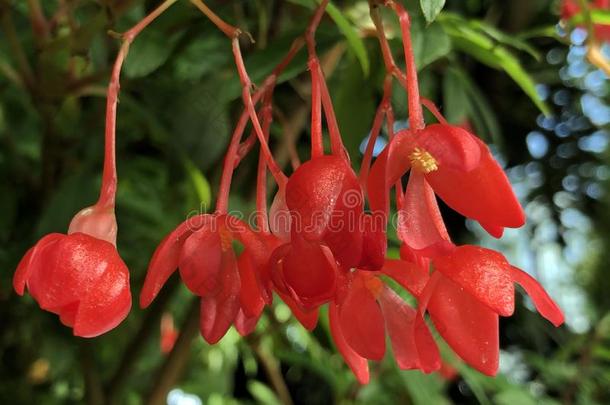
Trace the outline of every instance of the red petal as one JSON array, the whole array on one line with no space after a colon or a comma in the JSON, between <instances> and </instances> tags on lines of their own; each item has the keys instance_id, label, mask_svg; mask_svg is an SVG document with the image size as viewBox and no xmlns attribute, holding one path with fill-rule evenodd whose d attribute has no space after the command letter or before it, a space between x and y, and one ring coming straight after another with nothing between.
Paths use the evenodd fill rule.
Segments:
<instances>
[{"instance_id":1,"label":"red petal","mask_svg":"<svg viewBox=\"0 0 610 405\"><path fill-rule=\"evenodd\" d=\"M427 269L402 260L387 259L381 271L398 283L415 297L419 297L429 279L429 273Z\"/></svg>"},{"instance_id":2,"label":"red petal","mask_svg":"<svg viewBox=\"0 0 610 405\"><path fill-rule=\"evenodd\" d=\"M347 343L342 333L339 318L339 312L337 306L333 304L329 304L329 323L332 337L340 353L358 380L362 384L367 384L369 381L369 374L368 361L364 358L356 353Z\"/></svg>"},{"instance_id":3,"label":"red petal","mask_svg":"<svg viewBox=\"0 0 610 405\"><path fill-rule=\"evenodd\" d=\"M282 272L283 279L294 299L306 308L312 308L328 301L335 295L337 268L330 250L324 246L314 242L310 242L293 235L293 241L290 250L283 259Z\"/></svg>"},{"instance_id":4,"label":"red petal","mask_svg":"<svg viewBox=\"0 0 610 405\"><path fill-rule=\"evenodd\" d=\"M201 296L208 294L214 294L220 287L221 275L223 268L227 266L235 265L235 259L233 251L230 247L225 253L223 250L220 234L220 230L211 224L195 232L184 242L179 259L179 269L181 278L185 285L195 294Z\"/></svg>"},{"instance_id":5,"label":"red petal","mask_svg":"<svg viewBox=\"0 0 610 405\"><path fill-rule=\"evenodd\" d=\"M478 167L481 156L481 151L478 140L474 136L464 129L456 126L441 124L433 124L428 126L417 134L417 146L431 154L439 164L439 170L444 170L444 168L448 168L462 172L468 172Z\"/></svg>"},{"instance_id":6,"label":"red petal","mask_svg":"<svg viewBox=\"0 0 610 405\"><path fill-rule=\"evenodd\" d=\"M433 263L435 268L464 288L477 299L502 316L510 316L514 311L514 287L510 271L510 265L501 254L492 250L470 245L465 245L457 248L452 254L434 259Z\"/></svg>"},{"instance_id":7,"label":"red petal","mask_svg":"<svg viewBox=\"0 0 610 405\"><path fill-rule=\"evenodd\" d=\"M248 316L254 316L261 313L265 303L262 297L261 292L250 256L245 250L238 259L238 268L241 282L240 297L240 302L243 312Z\"/></svg>"},{"instance_id":8,"label":"red petal","mask_svg":"<svg viewBox=\"0 0 610 405\"><path fill-rule=\"evenodd\" d=\"M252 333L256 328L259 319L262 314L262 312L257 315L249 316L245 314L242 308L240 308L237 314L235 321L235 327L239 334L244 337Z\"/></svg>"},{"instance_id":9,"label":"red petal","mask_svg":"<svg viewBox=\"0 0 610 405\"><path fill-rule=\"evenodd\" d=\"M525 214L512 189L509 181L502 169L495 160L486 146L481 143L481 155L479 167L466 173L447 167L428 173L425 177L434 190L446 204L461 214L467 217L484 223L488 226L508 227L515 228L522 226L525 222Z\"/></svg>"},{"instance_id":10,"label":"red petal","mask_svg":"<svg viewBox=\"0 0 610 405\"><path fill-rule=\"evenodd\" d=\"M178 267L180 252L185 241L192 233L196 229L208 222L212 217L206 214L191 218L181 224L173 231L164 238L155 251L151 259L143 286L140 295L140 307L147 308L157 295L164 284Z\"/></svg>"},{"instance_id":11,"label":"red petal","mask_svg":"<svg viewBox=\"0 0 610 405\"><path fill-rule=\"evenodd\" d=\"M385 352L385 338L384 319L380 308L373 295L362 283L359 278L356 278L353 283L349 292L345 300L340 307L340 324L346 341L359 355L372 360L381 360Z\"/></svg>"},{"instance_id":12,"label":"red petal","mask_svg":"<svg viewBox=\"0 0 610 405\"><path fill-rule=\"evenodd\" d=\"M564 323L564 318L563 312L537 281L528 274L517 268L511 266L510 271L514 281L523 287L527 293L532 299L536 308L541 315L557 327Z\"/></svg>"},{"instance_id":13,"label":"red petal","mask_svg":"<svg viewBox=\"0 0 610 405\"><path fill-rule=\"evenodd\" d=\"M463 360L482 373L494 376L498 370L499 352L498 315L469 294L464 288L459 286L446 277L439 277L433 294L428 303L428 310L438 331L451 347Z\"/></svg>"},{"instance_id":14,"label":"red petal","mask_svg":"<svg viewBox=\"0 0 610 405\"><path fill-rule=\"evenodd\" d=\"M385 228L385 217L374 213L362 216L362 227L364 231L362 243L362 253L358 267L359 269L375 271L381 269L384 263L387 247Z\"/></svg>"},{"instance_id":15,"label":"red petal","mask_svg":"<svg viewBox=\"0 0 610 405\"><path fill-rule=\"evenodd\" d=\"M399 215L397 231L401 240L414 250L422 251L422 255L429 256L441 255L450 252L453 246L444 224L433 190L426 182L423 174L413 170L410 175L402 206Z\"/></svg>"},{"instance_id":16,"label":"red petal","mask_svg":"<svg viewBox=\"0 0 610 405\"><path fill-rule=\"evenodd\" d=\"M358 180L353 171L342 158L331 156L322 156L311 160L300 166L289 179L286 188L286 204L292 212L292 232L300 234L309 240L321 240L331 227L333 232L351 232L349 225L349 220L358 220L363 211L363 197Z\"/></svg>"},{"instance_id":17,"label":"red petal","mask_svg":"<svg viewBox=\"0 0 610 405\"><path fill-rule=\"evenodd\" d=\"M38 241L35 246L29 249L19 263L13 278L13 286L18 295L23 295L26 283L27 283L34 266L32 266L32 262L39 253L42 250L51 243L55 243L65 235L57 233L53 233L45 236Z\"/></svg>"},{"instance_id":18,"label":"red petal","mask_svg":"<svg viewBox=\"0 0 610 405\"><path fill-rule=\"evenodd\" d=\"M226 333L235 320L240 308L239 297L240 282L236 267L224 267L221 277L221 290L216 294L201 297L200 331L203 337L210 344L216 344Z\"/></svg>"},{"instance_id":19,"label":"red petal","mask_svg":"<svg viewBox=\"0 0 610 405\"><path fill-rule=\"evenodd\" d=\"M492 225L484 223L480 223L483 229L484 229L492 236L498 239L502 237L504 232L504 227L495 225Z\"/></svg>"},{"instance_id":20,"label":"red petal","mask_svg":"<svg viewBox=\"0 0 610 405\"><path fill-rule=\"evenodd\" d=\"M393 352L398 366L404 370L420 368L419 356L414 337L414 322L417 311L406 304L394 291L385 286L379 297L379 301L385 320L385 324L392 343Z\"/></svg>"},{"instance_id":21,"label":"red petal","mask_svg":"<svg viewBox=\"0 0 610 405\"><path fill-rule=\"evenodd\" d=\"M122 322L128 314L132 304L129 286L129 275L126 265L119 267L109 267L106 271L80 303L74 323L74 335L84 337L94 337L102 334L112 329Z\"/></svg>"},{"instance_id":22,"label":"red petal","mask_svg":"<svg viewBox=\"0 0 610 405\"><path fill-rule=\"evenodd\" d=\"M290 309L295 317L307 330L312 331L316 328L318 322L319 314L319 309L317 308L308 311L304 311L290 296L278 292L279 296Z\"/></svg>"},{"instance_id":23,"label":"red petal","mask_svg":"<svg viewBox=\"0 0 610 405\"><path fill-rule=\"evenodd\" d=\"M115 247L110 243L82 233L75 233L70 235L63 235L50 243L45 244L31 260L32 272L27 283L30 293L43 309L59 314L63 311L65 306L70 306L83 300L95 286L105 272L114 270L127 272L126 266L119 256Z\"/></svg>"},{"instance_id":24,"label":"red petal","mask_svg":"<svg viewBox=\"0 0 610 405\"><path fill-rule=\"evenodd\" d=\"M271 231L275 236L284 241L290 241L291 218L291 214L286 203L286 192L285 187L280 187L271 205L269 216L269 223Z\"/></svg>"}]
</instances>

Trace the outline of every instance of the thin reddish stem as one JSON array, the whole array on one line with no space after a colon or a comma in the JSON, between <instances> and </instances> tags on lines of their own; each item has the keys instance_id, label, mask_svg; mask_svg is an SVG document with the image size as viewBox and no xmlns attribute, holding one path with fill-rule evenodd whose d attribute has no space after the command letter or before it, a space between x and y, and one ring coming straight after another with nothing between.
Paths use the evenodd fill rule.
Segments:
<instances>
[{"instance_id":1,"label":"thin reddish stem","mask_svg":"<svg viewBox=\"0 0 610 405\"><path fill-rule=\"evenodd\" d=\"M241 34L241 30L227 23L223 20L210 9L203 1L199 0L190 0L190 2L198 8L203 14L207 16L210 21L227 36L232 39L240 35Z\"/></svg>"},{"instance_id":2,"label":"thin reddish stem","mask_svg":"<svg viewBox=\"0 0 610 405\"><path fill-rule=\"evenodd\" d=\"M259 230L265 233L269 233L269 227L267 205L267 167L262 147L259 152L259 158L257 172L257 198L256 202L257 208L257 214L256 219ZM268 141L270 134L270 130L273 119L272 99L273 89L271 88L265 95L263 103L262 112L263 123L262 125L265 138Z\"/></svg>"},{"instance_id":3,"label":"thin reddish stem","mask_svg":"<svg viewBox=\"0 0 610 405\"><path fill-rule=\"evenodd\" d=\"M309 63L309 67L311 74L311 152L311 157L313 158L321 156L324 154L323 140L322 135L322 108L320 84L316 77L315 71L318 69L318 61L315 59L310 59Z\"/></svg>"},{"instance_id":4,"label":"thin reddish stem","mask_svg":"<svg viewBox=\"0 0 610 405\"><path fill-rule=\"evenodd\" d=\"M320 23L329 2L329 0L322 0L311 20L306 31L305 36L309 57L309 66L311 74L312 86L312 142L319 143L318 137L322 138L320 121L320 133L314 132L318 128L313 126L315 117L317 119L318 109L317 104L314 104L314 96L317 103L318 91L321 100L329 131L331 142L331 148L334 155L343 156L344 149L329 91L324 76L316 49L315 33ZM318 147L312 143L312 156L315 156L314 150Z\"/></svg>"},{"instance_id":5,"label":"thin reddish stem","mask_svg":"<svg viewBox=\"0 0 610 405\"><path fill-rule=\"evenodd\" d=\"M116 144L116 120L118 97L120 86L120 76L122 65L129 51L129 47L139 33L173 4L178 0L166 0L148 15L133 27L122 35L123 42L114 64L107 92L106 114L105 125L105 152L102 183L100 194L97 205L103 208L114 208L117 185L116 154L115 148Z\"/></svg>"},{"instance_id":6,"label":"thin reddish stem","mask_svg":"<svg viewBox=\"0 0 610 405\"><path fill-rule=\"evenodd\" d=\"M230 143L225 156L216 205L216 211L221 214L227 213L228 209L228 201L230 188L233 174L238 158L238 154L237 154L240 144L241 138L249 120L249 111L244 109L233 132ZM257 92L254 97L254 102L258 102L264 93L260 92Z\"/></svg>"},{"instance_id":7,"label":"thin reddish stem","mask_svg":"<svg viewBox=\"0 0 610 405\"><path fill-rule=\"evenodd\" d=\"M268 166L278 185L283 185L287 180L285 176L275 161L270 150L265 138L262 128L255 110L250 91L252 84L245 67L239 44L239 40L236 36L232 41L232 47L235 60L242 87L242 98L243 100L258 138Z\"/></svg>"},{"instance_id":8,"label":"thin reddish stem","mask_svg":"<svg viewBox=\"0 0 610 405\"><path fill-rule=\"evenodd\" d=\"M386 71L395 77L406 90L407 84L406 76L396 64L391 51L385 32L384 25L378 10L378 6L374 4L370 1L370 16L376 28L375 32L379 42Z\"/></svg>"},{"instance_id":9,"label":"thin reddish stem","mask_svg":"<svg viewBox=\"0 0 610 405\"><path fill-rule=\"evenodd\" d=\"M388 137L388 141L391 142L394 137L394 129L395 119L393 109L390 102L386 112L386 121ZM399 179L395 184L396 196L396 204L399 209L402 205L402 200L404 194L402 184Z\"/></svg>"},{"instance_id":10,"label":"thin reddish stem","mask_svg":"<svg viewBox=\"0 0 610 405\"><path fill-rule=\"evenodd\" d=\"M424 105L435 117L441 124L448 125L448 123L444 117L440 112L438 108L434 103L434 102L426 98L421 97L423 98L420 98L422 105Z\"/></svg>"},{"instance_id":11,"label":"thin reddish stem","mask_svg":"<svg viewBox=\"0 0 610 405\"><path fill-rule=\"evenodd\" d=\"M384 91L382 99L377 110L367 145L362 162L359 176L362 187L366 189L366 184L374 150L374 145L375 145L382 128L383 122L389 107L391 107L392 84L391 75L388 74L384 81Z\"/></svg>"},{"instance_id":12,"label":"thin reddish stem","mask_svg":"<svg viewBox=\"0 0 610 405\"><path fill-rule=\"evenodd\" d=\"M318 81L319 81L322 93L322 102L329 131L331 143L331 148L334 155L342 156L344 148L332 102L332 101L324 75L320 65L318 63L317 69Z\"/></svg>"},{"instance_id":13,"label":"thin reddish stem","mask_svg":"<svg viewBox=\"0 0 610 405\"><path fill-rule=\"evenodd\" d=\"M416 130L423 129L425 125L422 108L420 102L419 89L416 66L414 56L410 30L410 18L403 6L395 1L391 1L390 4L398 16L403 39L403 45L405 57L408 99L408 104L410 128Z\"/></svg>"}]
</instances>

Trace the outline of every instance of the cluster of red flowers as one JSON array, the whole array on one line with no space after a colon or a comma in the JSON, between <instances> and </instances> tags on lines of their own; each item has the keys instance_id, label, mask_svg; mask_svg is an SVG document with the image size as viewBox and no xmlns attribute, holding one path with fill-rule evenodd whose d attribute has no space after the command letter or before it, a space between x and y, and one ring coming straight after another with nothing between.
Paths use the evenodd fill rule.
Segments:
<instances>
[{"instance_id":1,"label":"cluster of red flowers","mask_svg":"<svg viewBox=\"0 0 610 405\"><path fill-rule=\"evenodd\" d=\"M355 174L341 139L330 96L316 52L314 34L324 14L327 0L317 9L305 34L296 40L285 58L254 94L239 49L238 30L219 20L200 0L191 1L232 39L234 57L243 88L244 108L226 154L215 213L189 218L163 239L152 257L140 298L140 305L147 308L176 269L187 288L201 299L201 333L208 343L216 343L233 324L241 335L252 333L263 311L277 295L308 330L316 328L320 308L328 304L331 334L340 352L361 383L369 380L368 361L383 359L388 334L397 364L403 369L420 369L427 373L441 368L440 354L425 317L427 313L438 332L462 359L485 374L496 374L499 354L498 316L510 316L514 309L514 282L522 286L531 297L539 312L557 326L563 322L562 312L533 278L509 264L501 253L475 246L457 246L451 241L440 214L435 195L459 213L480 223L490 234L500 238L505 227L521 227L526 219L505 175L485 144L466 130L448 124L429 101L420 98L411 43L409 17L400 4L392 1L372 2L371 16L375 24L387 71L384 92L359 174ZM25 255L15 275L15 288L20 295L26 286L42 308L58 314L77 336L96 336L116 326L127 314L131 304L127 269L115 249L116 225L113 212L116 177L114 162L114 128L119 71L130 41L173 1L169 0L128 33L113 74L108 101L106 165L100 202L75 217L67 235L53 234L45 237ZM287 177L275 161L267 143L272 118L273 90L278 76L305 45L308 50L312 92L311 109L311 156ZM257 186L257 222L253 226L227 213L232 172L257 141L260 146ZM394 10L400 21L407 69L403 73L393 61L378 9L382 3ZM396 79L408 90L410 127L393 135L392 80ZM397 232L401 242L400 259L386 259L388 218L393 202L398 212ZM371 166L373 146L385 120L392 138ZM279 189L268 213L267 195L267 171L273 175ZM390 278L416 298L418 307L412 308L388 283ZM440 123L424 125L422 103L436 115ZM323 115L329 132L329 151L324 150ZM252 125L252 136L241 141L249 120ZM408 183L404 191L401 179L409 172Z\"/></svg>"}]
</instances>

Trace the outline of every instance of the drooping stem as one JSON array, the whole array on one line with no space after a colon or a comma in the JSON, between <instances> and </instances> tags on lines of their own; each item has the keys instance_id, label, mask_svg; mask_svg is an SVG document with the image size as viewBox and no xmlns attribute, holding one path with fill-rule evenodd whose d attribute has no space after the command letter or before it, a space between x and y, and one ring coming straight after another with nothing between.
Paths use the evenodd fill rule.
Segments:
<instances>
[{"instance_id":1,"label":"drooping stem","mask_svg":"<svg viewBox=\"0 0 610 405\"><path fill-rule=\"evenodd\" d=\"M383 121L390 106L392 91L392 76L388 74L384 81L384 90L383 97L380 103L375 116L367 145L365 151L362 162L359 177L361 185L365 188L371 163L375 145L382 128Z\"/></svg>"},{"instance_id":2,"label":"drooping stem","mask_svg":"<svg viewBox=\"0 0 610 405\"><path fill-rule=\"evenodd\" d=\"M370 14L372 20L375 26L375 32L379 42L386 71L397 79L406 90L407 87L406 76L396 64L391 51L386 35L382 19L379 13L378 6L374 4L374 0L369 0Z\"/></svg>"},{"instance_id":3,"label":"drooping stem","mask_svg":"<svg viewBox=\"0 0 610 405\"><path fill-rule=\"evenodd\" d=\"M421 98L421 102L435 117L439 122L440 123L446 125L448 124L446 120L440 112L437 106L430 100L426 98Z\"/></svg>"},{"instance_id":4,"label":"drooping stem","mask_svg":"<svg viewBox=\"0 0 610 405\"><path fill-rule=\"evenodd\" d=\"M391 142L394 137L394 131L395 121L394 112L390 101L388 101L388 105L386 113L386 121L388 137L388 141ZM396 198L396 203L397 207L401 207L402 203L403 195L404 195L401 181L400 179L395 182Z\"/></svg>"},{"instance_id":5,"label":"drooping stem","mask_svg":"<svg viewBox=\"0 0 610 405\"><path fill-rule=\"evenodd\" d=\"M173 4L178 0L165 0L164 2L133 27L122 35L122 44L114 64L110 81L108 86L106 107L105 132L104 162L102 182L99 199L97 205L101 208L113 208L115 203L115 198L117 186L116 155L115 151L116 139L116 119L121 68L129 50L131 44L139 33Z\"/></svg>"},{"instance_id":6,"label":"drooping stem","mask_svg":"<svg viewBox=\"0 0 610 405\"><path fill-rule=\"evenodd\" d=\"M244 130L250 117L248 107L244 109L232 136L231 142L226 154L216 207L217 212L226 213L228 209L228 199L233 172L243 158L251 149L259 135L253 125L251 136L241 144L239 144ZM276 84L277 78L285 69L294 58L305 42L298 37L293 43L288 53L274 69L272 73L267 77L263 84L255 93L252 99L253 106L260 101L261 97L265 96L265 100L271 109L271 96ZM262 137L266 139L261 144L261 154L265 163L265 168L267 161L264 144L268 148L267 137ZM282 182L286 178L282 173Z\"/></svg>"},{"instance_id":7,"label":"drooping stem","mask_svg":"<svg viewBox=\"0 0 610 405\"><path fill-rule=\"evenodd\" d=\"M256 200L257 212L257 218L256 216L257 225L260 231L265 233L269 233L269 228L267 206L267 167L262 147L259 152L259 158L257 170ZM273 118L272 100L273 88L270 88L264 96L262 111L262 115L263 121L262 126L266 141L269 139L271 125Z\"/></svg>"},{"instance_id":8,"label":"drooping stem","mask_svg":"<svg viewBox=\"0 0 610 405\"><path fill-rule=\"evenodd\" d=\"M209 20L229 38L234 38L240 35L241 31L237 28L227 23L223 20L210 9L203 1L199 0L190 0L192 4L196 6L203 14L207 16Z\"/></svg>"},{"instance_id":9,"label":"drooping stem","mask_svg":"<svg viewBox=\"0 0 610 405\"><path fill-rule=\"evenodd\" d=\"M403 45L405 57L408 100L408 105L410 128L416 130L423 129L425 125L423 117L422 107L420 102L419 89L416 66L414 56L410 28L411 23L409 15L402 5L395 1L390 1L391 6L398 15L403 41Z\"/></svg>"},{"instance_id":10,"label":"drooping stem","mask_svg":"<svg viewBox=\"0 0 610 405\"><path fill-rule=\"evenodd\" d=\"M232 47L235 60L242 87L242 98L249 116L258 138L267 164L278 185L283 185L287 180L285 176L275 161L267 143L252 100L251 92L252 83L245 67L239 43L239 37L232 38Z\"/></svg>"},{"instance_id":11,"label":"drooping stem","mask_svg":"<svg viewBox=\"0 0 610 405\"><path fill-rule=\"evenodd\" d=\"M314 59L310 59L308 64L311 72L311 129L311 157L313 158L318 157L324 154L322 134L322 124L321 111L322 111L320 83L316 78L314 71L317 70L318 62Z\"/></svg>"},{"instance_id":12,"label":"drooping stem","mask_svg":"<svg viewBox=\"0 0 610 405\"><path fill-rule=\"evenodd\" d=\"M316 49L315 33L320 23L329 2L329 0L322 0L315 12L306 30L305 36L309 57L308 65L311 73L312 89L312 156L315 156L314 151L314 146L317 147L313 142L314 138L321 137L321 121L320 124L320 133L315 132L318 128L313 126L314 121L317 117L319 107L314 102L320 96L328 127L331 141L331 148L334 155L342 156L343 152L343 145L329 91L324 76Z\"/></svg>"},{"instance_id":13,"label":"drooping stem","mask_svg":"<svg viewBox=\"0 0 610 405\"><path fill-rule=\"evenodd\" d=\"M239 156L237 155L240 144L241 138L249 120L249 113L247 109L244 109L233 132L230 143L225 156L216 205L216 212L223 214L228 212L228 201L230 188L234 170ZM254 103L258 102L262 96L262 92L257 92L254 97Z\"/></svg>"}]
</instances>

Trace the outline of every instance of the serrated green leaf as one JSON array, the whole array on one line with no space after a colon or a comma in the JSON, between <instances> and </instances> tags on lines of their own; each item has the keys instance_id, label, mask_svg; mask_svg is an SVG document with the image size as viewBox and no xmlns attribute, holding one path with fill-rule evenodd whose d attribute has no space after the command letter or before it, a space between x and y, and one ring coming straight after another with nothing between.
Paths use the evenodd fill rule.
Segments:
<instances>
[{"instance_id":1,"label":"serrated green leaf","mask_svg":"<svg viewBox=\"0 0 610 405\"><path fill-rule=\"evenodd\" d=\"M436 18L439 14L443 8L445 4L445 0L420 0L420 4L423 14L425 18L428 23L432 23Z\"/></svg>"}]
</instances>

